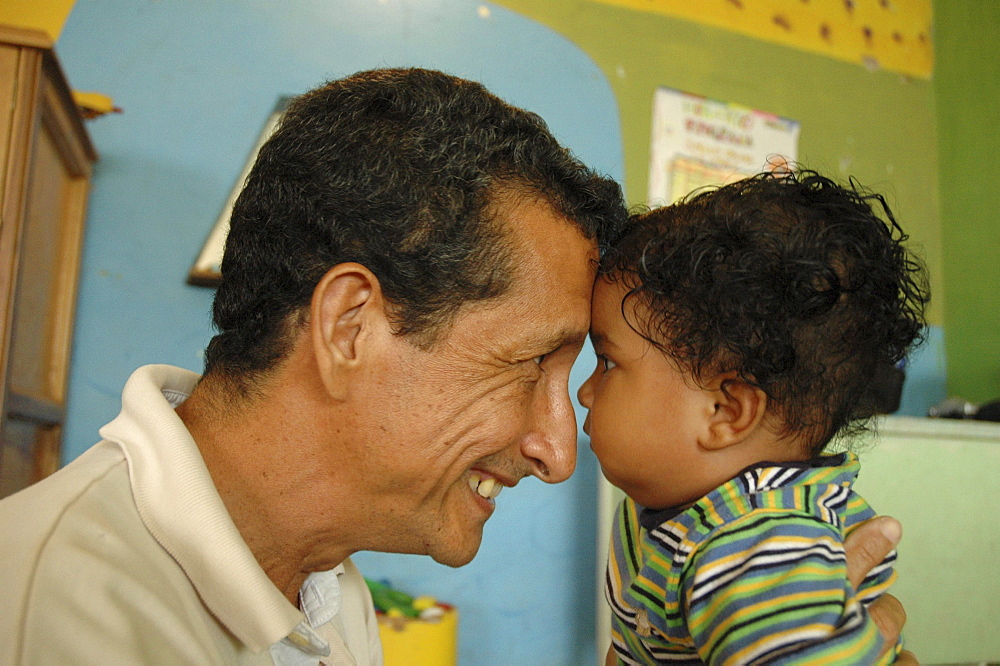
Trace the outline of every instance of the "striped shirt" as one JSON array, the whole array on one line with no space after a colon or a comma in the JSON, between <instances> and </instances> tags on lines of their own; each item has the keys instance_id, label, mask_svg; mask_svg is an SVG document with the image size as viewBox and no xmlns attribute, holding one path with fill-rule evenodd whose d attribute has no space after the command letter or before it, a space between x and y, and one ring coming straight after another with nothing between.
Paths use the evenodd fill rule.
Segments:
<instances>
[{"instance_id":1,"label":"striped shirt","mask_svg":"<svg viewBox=\"0 0 1000 666\"><path fill-rule=\"evenodd\" d=\"M620 664L714 664L809 663L858 664L891 663L900 646L878 659L884 641L864 608L894 581L895 551L870 573L856 593L847 578L843 539L857 524L876 515L872 509L851 487L860 468L856 455L844 453L800 463L757 463L684 510L648 511L626 498L616 513L606 579L606 595L612 609L612 641Z\"/></svg>"}]
</instances>

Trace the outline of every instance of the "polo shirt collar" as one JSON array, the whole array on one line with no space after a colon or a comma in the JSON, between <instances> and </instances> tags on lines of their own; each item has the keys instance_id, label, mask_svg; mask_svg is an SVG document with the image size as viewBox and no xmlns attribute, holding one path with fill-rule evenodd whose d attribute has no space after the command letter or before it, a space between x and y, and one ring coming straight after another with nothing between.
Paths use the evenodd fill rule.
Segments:
<instances>
[{"instance_id":1,"label":"polo shirt collar","mask_svg":"<svg viewBox=\"0 0 1000 666\"><path fill-rule=\"evenodd\" d=\"M125 384L120 415L100 430L102 437L119 444L127 460L133 495L140 515L151 533L182 567L208 608L235 636L254 651L259 652L290 635L305 618L304 614L293 606L267 576L238 531L218 494L196 444L174 409L190 395L200 378L193 372L165 365L153 365L139 368Z\"/></svg>"}]
</instances>

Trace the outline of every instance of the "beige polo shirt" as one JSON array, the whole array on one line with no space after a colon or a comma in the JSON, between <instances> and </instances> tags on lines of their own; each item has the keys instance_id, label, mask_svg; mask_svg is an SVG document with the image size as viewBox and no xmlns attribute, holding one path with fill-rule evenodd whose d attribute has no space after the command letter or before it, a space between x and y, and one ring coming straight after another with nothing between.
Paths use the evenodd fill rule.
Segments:
<instances>
[{"instance_id":1,"label":"beige polo shirt","mask_svg":"<svg viewBox=\"0 0 1000 666\"><path fill-rule=\"evenodd\" d=\"M375 611L362 576L349 560L333 571L310 575L302 590L303 614L274 586L252 554L227 513L196 446L173 408L189 396L199 376L171 366L146 366L136 371L124 387L122 413L100 431L103 440L53 476L0 502L0 664L143 664L382 664Z\"/></svg>"}]
</instances>

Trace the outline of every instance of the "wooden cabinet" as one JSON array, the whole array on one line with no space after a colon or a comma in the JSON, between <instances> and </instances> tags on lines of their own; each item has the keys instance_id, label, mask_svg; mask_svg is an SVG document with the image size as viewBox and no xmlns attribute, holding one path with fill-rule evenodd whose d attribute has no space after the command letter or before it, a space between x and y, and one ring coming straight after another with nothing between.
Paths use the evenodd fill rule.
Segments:
<instances>
[{"instance_id":1,"label":"wooden cabinet","mask_svg":"<svg viewBox=\"0 0 1000 666\"><path fill-rule=\"evenodd\" d=\"M59 467L61 432L65 415L66 389L86 202L95 154L48 37L42 32L0 26L0 379L0 497L6 496L55 471Z\"/></svg>"}]
</instances>

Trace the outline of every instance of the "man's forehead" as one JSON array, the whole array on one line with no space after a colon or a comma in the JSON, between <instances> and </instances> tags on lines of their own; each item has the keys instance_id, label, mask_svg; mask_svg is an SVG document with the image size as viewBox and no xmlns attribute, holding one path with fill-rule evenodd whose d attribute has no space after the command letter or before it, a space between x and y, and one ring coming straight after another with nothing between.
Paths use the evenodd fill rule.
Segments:
<instances>
[{"instance_id":1,"label":"man's forehead","mask_svg":"<svg viewBox=\"0 0 1000 666\"><path fill-rule=\"evenodd\" d=\"M563 346L582 346L589 333L590 320L588 307L571 308L565 305L550 308L540 307L520 310L517 316L504 317L501 310L499 319L494 319L481 329L481 342L498 350L509 352L514 356L533 355L550 351Z\"/></svg>"},{"instance_id":2,"label":"man's forehead","mask_svg":"<svg viewBox=\"0 0 1000 666\"><path fill-rule=\"evenodd\" d=\"M555 234L576 236L597 254L597 238L589 238L582 223L562 213L558 205L546 195L533 189L509 186L496 188L490 195L490 206L495 217L500 223L513 246L520 251L534 252L538 250L539 243L545 244ZM550 245L548 249L556 249Z\"/></svg>"},{"instance_id":3,"label":"man's forehead","mask_svg":"<svg viewBox=\"0 0 1000 666\"><path fill-rule=\"evenodd\" d=\"M513 275L508 292L491 302L480 304L485 311L493 310L492 327L481 332L493 345L501 345L514 354L541 353L567 345L582 345L589 328L591 291L596 273L598 254L596 241L586 237L578 224L562 215L544 196L527 192L508 191L494 198L495 211L513 248L512 265Z\"/></svg>"},{"instance_id":4,"label":"man's forehead","mask_svg":"<svg viewBox=\"0 0 1000 666\"><path fill-rule=\"evenodd\" d=\"M563 328L545 331L541 331L537 341L539 345L546 348L553 349L563 346L582 346L588 334L587 326L583 325L573 327L563 327Z\"/></svg>"},{"instance_id":5,"label":"man's forehead","mask_svg":"<svg viewBox=\"0 0 1000 666\"><path fill-rule=\"evenodd\" d=\"M561 348L580 348L588 336L590 324L589 298L552 298L550 293L523 293L518 297L507 299L502 297L491 306L484 304L470 307L458 320L465 320L464 332L454 342L461 344L471 344L492 356L508 360L525 359L551 352Z\"/></svg>"}]
</instances>

